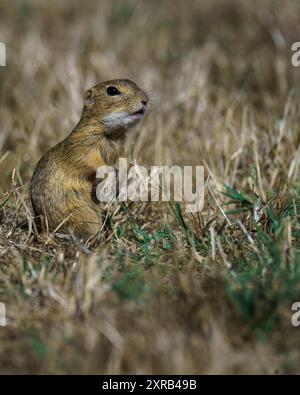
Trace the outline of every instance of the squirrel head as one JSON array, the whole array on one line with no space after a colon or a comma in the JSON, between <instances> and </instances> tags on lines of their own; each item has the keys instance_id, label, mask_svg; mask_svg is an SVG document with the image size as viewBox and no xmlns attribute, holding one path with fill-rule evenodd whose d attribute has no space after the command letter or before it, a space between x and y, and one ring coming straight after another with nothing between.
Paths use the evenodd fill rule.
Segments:
<instances>
[{"instance_id":1,"label":"squirrel head","mask_svg":"<svg viewBox=\"0 0 300 395\"><path fill-rule=\"evenodd\" d=\"M147 94L142 90L133 82L127 79L117 79L101 83L86 91L83 112L83 117L87 117L100 122L106 132L113 130L122 128L123 129L133 126L144 117L147 108L148 98Z\"/></svg>"}]
</instances>

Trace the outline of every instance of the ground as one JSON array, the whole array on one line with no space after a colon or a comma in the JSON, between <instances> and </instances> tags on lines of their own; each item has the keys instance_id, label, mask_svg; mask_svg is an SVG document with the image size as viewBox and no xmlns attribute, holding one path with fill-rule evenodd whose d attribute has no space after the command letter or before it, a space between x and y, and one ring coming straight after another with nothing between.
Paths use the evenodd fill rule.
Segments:
<instances>
[{"instance_id":1,"label":"ground","mask_svg":"<svg viewBox=\"0 0 300 395\"><path fill-rule=\"evenodd\" d=\"M300 198L299 69L291 65L291 44L300 40L299 2L291 0L238 1L234 0L69 1L37 2L36 1L2 1L0 20L0 39L7 47L7 67L0 67L0 301L6 305L7 325L0 328L0 373L175 373L299 373L300 360L299 345L300 328L292 325L292 304L300 300ZM112 207L108 215L108 227L97 244L88 247L78 240L69 241L47 234L36 235L15 225L31 217L28 195L28 184L35 165L42 154L68 134L79 120L83 92L95 83L114 78L131 78L149 93L151 107L145 121L129 134L127 151L129 156L140 164L204 165L206 178L204 207L200 214L186 213L184 203L128 203Z\"/></svg>"}]
</instances>

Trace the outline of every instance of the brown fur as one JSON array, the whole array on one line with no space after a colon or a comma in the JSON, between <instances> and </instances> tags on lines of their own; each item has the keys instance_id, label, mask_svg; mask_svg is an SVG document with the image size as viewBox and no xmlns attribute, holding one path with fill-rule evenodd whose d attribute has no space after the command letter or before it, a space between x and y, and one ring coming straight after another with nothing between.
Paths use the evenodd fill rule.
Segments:
<instances>
[{"instance_id":1,"label":"brown fur","mask_svg":"<svg viewBox=\"0 0 300 395\"><path fill-rule=\"evenodd\" d=\"M109 115L124 112L131 114L146 106L148 100L147 95L130 80L112 80L97 85L86 92L84 106L81 118L78 124L67 138L52 148L41 158L36 167L30 185L30 196L35 216L40 219L40 227L52 231L59 227L60 231L71 231L79 237L87 238L97 233L101 228L101 205L96 203L93 197L93 192L96 182L96 172L98 167L102 165L113 165L121 154L127 129L136 122L118 125L107 125L104 118ZM121 95L109 96L107 92L107 86L114 86L120 91Z\"/></svg>"}]
</instances>

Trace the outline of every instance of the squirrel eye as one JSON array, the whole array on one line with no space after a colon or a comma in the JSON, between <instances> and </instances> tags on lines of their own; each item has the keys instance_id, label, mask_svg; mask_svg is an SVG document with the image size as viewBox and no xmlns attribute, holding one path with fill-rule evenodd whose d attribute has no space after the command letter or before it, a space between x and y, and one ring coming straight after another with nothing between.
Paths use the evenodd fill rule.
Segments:
<instances>
[{"instance_id":1,"label":"squirrel eye","mask_svg":"<svg viewBox=\"0 0 300 395\"><path fill-rule=\"evenodd\" d=\"M107 89L107 94L111 96L119 95L122 93L114 86L109 86Z\"/></svg>"}]
</instances>

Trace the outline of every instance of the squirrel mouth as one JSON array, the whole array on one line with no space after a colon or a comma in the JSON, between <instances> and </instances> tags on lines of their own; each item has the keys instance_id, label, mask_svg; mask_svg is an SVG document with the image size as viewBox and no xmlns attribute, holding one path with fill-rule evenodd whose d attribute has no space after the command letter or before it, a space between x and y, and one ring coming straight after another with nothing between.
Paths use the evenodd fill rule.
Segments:
<instances>
[{"instance_id":1,"label":"squirrel mouth","mask_svg":"<svg viewBox=\"0 0 300 395\"><path fill-rule=\"evenodd\" d=\"M122 127L130 127L130 126L135 124L141 120L142 120L146 111L146 107L144 106L137 111L130 113L121 112L119 113L112 113L103 118L102 121L104 125L111 129Z\"/></svg>"},{"instance_id":2,"label":"squirrel mouth","mask_svg":"<svg viewBox=\"0 0 300 395\"><path fill-rule=\"evenodd\" d=\"M136 116L141 116L141 117L145 114L145 110L146 111L144 107L139 110L131 114L131 115Z\"/></svg>"}]
</instances>

